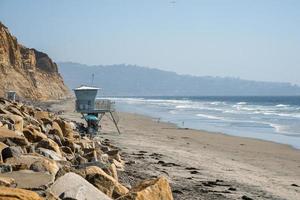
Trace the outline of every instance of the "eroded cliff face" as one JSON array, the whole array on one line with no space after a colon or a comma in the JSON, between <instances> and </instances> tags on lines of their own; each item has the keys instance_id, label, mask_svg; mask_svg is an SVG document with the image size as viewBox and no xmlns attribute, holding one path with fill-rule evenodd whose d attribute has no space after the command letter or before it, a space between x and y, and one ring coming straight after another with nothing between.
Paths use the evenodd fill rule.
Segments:
<instances>
[{"instance_id":1,"label":"eroded cliff face","mask_svg":"<svg viewBox=\"0 0 300 200\"><path fill-rule=\"evenodd\" d=\"M27 48L18 43L17 39L11 35L7 27L5 27L0 21L0 96L4 96L7 90L13 90L17 92L17 95L23 98L42 101L47 100L61 99L67 97L69 94L69 90L65 85L62 78L58 72L57 65L45 53L32 49Z\"/></svg>"}]
</instances>

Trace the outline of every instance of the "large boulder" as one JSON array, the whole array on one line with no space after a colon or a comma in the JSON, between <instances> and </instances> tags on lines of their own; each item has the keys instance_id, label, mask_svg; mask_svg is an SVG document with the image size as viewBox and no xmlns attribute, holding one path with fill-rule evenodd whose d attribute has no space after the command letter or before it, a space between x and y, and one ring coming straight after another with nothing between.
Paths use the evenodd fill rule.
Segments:
<instances>
[{"instance_id":1,"label":"large boulder","mask_svg":"<svg viewBox=\"0 0 300 200\"><path fill-rule=\"evenodd\" d=\"M80 176L74 173L70 172L57 179L51 187L50 190L51 193L58 198L59 197L63 199L67 199L86 200L111 200L111 198L110 198L91 184L83 178Z\"/></svg>"},{"instance_id":2,"label":"large boulder","mask_svg":"<svg viewBox=\"0 0 300 200\"><path fill-rule=\"evenodd\" d=\"M24 119L23 117L24 122L24 126L32 125L36 126L40 126L41 124L40 122L30 115L25 113L23 113L24 115Z\"/></svg>"},{"instance_id":3,"label":"large boulder","mask_svg":"<svg viewBox=\"0 0 300 200\"><path fill-rule=\"evenodd\" d=\"M114 163L110 164L110 165L109 169L108 169L111 175L114 179L118 181L118 176L116 167Z\"/></svg>"},{"instance_id":4,"label":"large boulder","mask_svg":"<svg viewBox=\"0 0 300 200\"><path fill-rule=\"evenodd\" d=\"M49 149L41 148L39 148L35 151L38 153L46 157L56 161L64 161L67 159L65 158L54 151Z\"/></svg>"},{"instance_id":5,"label":"large boulder","mask_svg":"<svg viewBox=\"0 0 300 200\"><path fill-rule=\"evenodd\" d=\"M0 200L43 200L37 193L27 190L15 188L4 187L0 187Z\"/></svg>"},{"instance_id":6,"label":"large boulder","mask_svg":"<svg viewBox=\"0 0 300 200\"><path fill-rule=\"evenodd\" d=\"M47 138L46 138L42 140L37 144L37 148L40 148L38 147L49 149L55 151L59 156L63 156L62 155L59 145L51 139Z\"/></svg>"},{"instance_id":7,"label":"large boulder","mask_svg":"<svg viewBox=\"0 0 300 200\"><path fill-rule=\"evenodd\" d=\"M145 180L135 187L131 189L131 191L127 194L121 197L117 198L117 200L173 200L173 198L170 186L166 178L162 177L158 178L149 180Z\"/></svg>"},{"instance_id":8,"label":"large boulder","mask_svg":"<svg viewBox=\"0 0 300 200\"><path fill-rule=\"evenodd\" d=\"M4 142L4 143L8 140L10 140L16 144L20 146L24 146L28 145L28 141L21 132L17 132L4 128L0 128L0 142Z\"/></svg>"},{"instance_id":9,"label":"large boulder","mask_svg":"<svg viewBox=\"0 0 300 200\"><path fill-rule=\"evenodd\" d=\"M61 128L57 122L55 121L53 121L52 124L52 128L49 132L49 134L54 134L58 136L60 136L58 137L62 140L64 140L64 136Z\"/></svg>"},{"instance_id":10,"label":"large boulder","mask_svg":"<svg viewBox=\"0 0 300 200\"><path fill-rule=\"evenodd\" d=\"M18 157L22 154L24 154L24 150L19 146L9 146L11 147L7 147L2 150L1 154L3 161L6 161L7 158L14 157Z\"/></svg>"},{"instance_id":11,"label":"large boulder","mask_svg":"<svg viewBox=\"0 0 300 200\"><path fill-rule=\"evenodd\" d=\"M35 111L34 116L37 120L41 120L45 119L50 120L50 116L49 112L45 111Z\"/></svg>"},{"instance_id":12,"label":"large boulder","mask_svg":"<svg viewBox=\"0 0 300 200\"><path fill-rule=\"evenodd\" d=\"M14 126L15 130L20 131L22 132L23 130L23 124L24 126L23 118L21 116L12 114L1 114L0 117L4 119L7 119L13 122L14 124Z\"/></svg>"},{"instance_id":13,"label":"large boulder","mask_svg":"<svg viewBox=\"0 0 300 200\"><path fill-rule=\"evenodd\" d=\"M43 133L37 130L33 127L31 126L27 126L29 127L26 127L23 131L24 136L26 137L28 141L34 143L34 142L38 142L48 137Z\"/></svg>"},{"instance_id":14,"label":"large boulder","mask_svg":"<svg viewBox=\"0 0 300 200\"><path fill-rule=\"evenodd\" d=\"M108 154L110 160L113 160L114 159L119 162L122 162L121 157L119 153L119 150L115 149L113 150L107 151L106 154Z\"/></svg>"},{"instance_id":15,"label":"large boulder","mask_svg":"<svg viewBox=\"0 0 300 200\"><path fill-rule=\"evenodd\" d=\"M105 173L101 168L94 166L90 166L85 169L86 177L86 179L96 187L107 195L111 197L116 198L126 194L129 190L121 184L111 176Z\"/></svg>"},{"instance_id":16,"label":"large boulder","mask_svg":"<svg viewBox=\"0 0 300 200\"><path fill-rule=\"evenodd\" d=\"M14 186L16 183L14 179L10 177L5 177L1 176L0 179L0 186L6 186L7 187Z\"/></svg>"},{"instance_id":17,"label":"large boulder","mask_svg":"<svg viewBox=\"0 0 300 200\"><path fill-rule=\"evenodd\" d=\"M53 160L47 158L43 156L36 154L25 154L27 155L22 155L18 157L14 157L6 159L6 164L8 164L14 166L24 166L25 169L28 169L33 168L32 165L34 166L34 170L37 171L39 170L36 166L42 166L40 167L40 171L46 171L55 176L55 175L59 169L59 167L57 163Z\"/></svg>"},{"instance_id":18,"label":"large boulder","mask_svg":"<svg viewBox=\"0 0 300 200\"><path fill-rule=\"evenodd\" d=\"M10 105L6 107L6 110L13 114L23 117L24 117L23 113L18 109L20 108L17 108L17 107L13 105Z\"/></svg>"},{"instance_id":19,"label":"large boulder","mask_svg":"<svg viewBox=\"0 0 300 200\"><path fill-rule=\"evenodd\" d=\"M74 139L73 135L74 135L72 127L70 123L66 121L60 119L56 119L56 120L53 121L59 124L57 125L61 126L60 127L62 131L64 137L65 137L72 140Z\"/></svg>"},{"instance_id":20,"label":"large boulder","mask_svg":"<svg viewBox=\"0 0 300 200\"><path fill-rule=\"evenodd\" d=\"M2 142L0 142L0 163L4 162L3 161L2 151L8 147L7 145Z\"/></svg>"},{"instance_id":21,"label":"large boulder","mask_svg":"<svg viewBox=\"0 0 300 200\"><path fill-rule=\"evenodd\" d=\"M5 173L1 174L1 177L4 178L4 177L12 179L15 181L16 185L17 188L28 189L42 189L49 186L49 185L53 183L54 180L52 175L49 174L44 172L37 172L30 170L21 170L19 171L14 171L9 173Z\"/></svg>"}]
</instances>

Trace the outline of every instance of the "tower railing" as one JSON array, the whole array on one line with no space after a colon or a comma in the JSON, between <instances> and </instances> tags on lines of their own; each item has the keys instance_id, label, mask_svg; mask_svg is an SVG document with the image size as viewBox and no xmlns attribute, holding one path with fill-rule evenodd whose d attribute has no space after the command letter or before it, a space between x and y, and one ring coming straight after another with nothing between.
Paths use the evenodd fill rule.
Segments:
<instances>
[{"instance_id":1,"label":"tower railing","mask_svg":"<svg viewBox=\"0 0 300 200\"><path fill-rule=\"evenodd\" d=\"M109 100L103 99L99 99L95 101L95 110L101 110L114 111L115 109L114 102Z\"/></svg>"}]
</instances>

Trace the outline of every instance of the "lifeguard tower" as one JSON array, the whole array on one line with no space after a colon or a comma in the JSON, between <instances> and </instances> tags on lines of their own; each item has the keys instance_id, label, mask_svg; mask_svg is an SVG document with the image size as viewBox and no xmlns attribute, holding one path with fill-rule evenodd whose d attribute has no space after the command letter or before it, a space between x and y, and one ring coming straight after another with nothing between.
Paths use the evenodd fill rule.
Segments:
<instances>
[{"instance_id":1,"label":"lifeguard tower","mask_svg":"<svg viewBox=\"0 0 300 200\"><path fill-rule=\"evenodd\" d=\"M117 117L114 106L114 102L110 101L111 100L102 99L96 100L96 98L99 88L87 86L80 86L74 90L76 98L76 103L75 107L77 112L81 113L83 117L87 123L87 133L90 134L97 134L100 124L99 124L103 116L107 113L109 113L114 124L119 134L120 134L120 131L117 125Z\"/></svg>"}]
</instances>

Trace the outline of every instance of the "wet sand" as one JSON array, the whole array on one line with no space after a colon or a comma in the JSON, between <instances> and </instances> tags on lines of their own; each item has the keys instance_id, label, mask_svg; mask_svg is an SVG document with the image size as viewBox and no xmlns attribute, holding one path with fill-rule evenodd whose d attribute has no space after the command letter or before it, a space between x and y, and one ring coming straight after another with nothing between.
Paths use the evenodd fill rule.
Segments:
<instances>
[{"instance_id":1,"label":"wet sand","mask_svg":"<svg viewBox=\"0 0 300 200\"><path fill-rule=\"evenodd\" d=\"M120 120L119 125L122 135L118 134L112 122L108 117L104 117L102 121L102 137L110 140L122 150L122 154L126 163L126 167L125 171L119 173L120 179L127 186L136 184L139 180L163 175L167 177L171 183L174 199L245 199L249 198L256 199L300 199L300 151L286 145L252 139L230 136L218 133L211 133L203 131L185 129L181 129L170 123L163 123L149 117L135 114L123 113L119 113ZM53 110L64 110L63 117L79 121L83 121L78 113L74 113L73 102L67 101L59 104L55 104L50 108Z\"/></svg>"}]
</instances>

